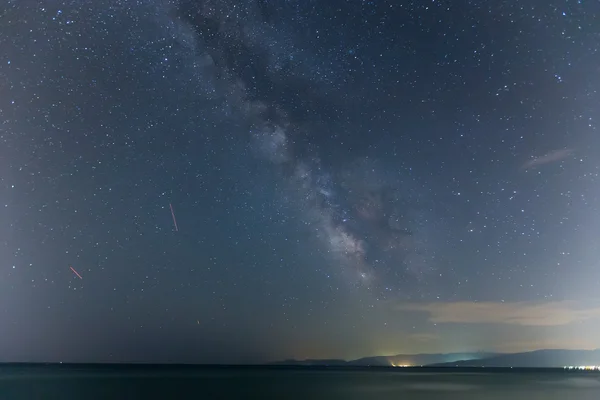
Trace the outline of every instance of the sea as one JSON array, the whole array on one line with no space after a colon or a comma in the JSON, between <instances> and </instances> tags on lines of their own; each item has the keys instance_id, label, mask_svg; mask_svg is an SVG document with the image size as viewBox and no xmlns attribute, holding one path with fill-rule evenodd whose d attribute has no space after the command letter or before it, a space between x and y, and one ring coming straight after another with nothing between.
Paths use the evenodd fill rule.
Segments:
<instances>
[{"instance_id":1,"label":"sea","mask_svg":"<svg viewBox=\"0 0 600 400\"><path fill-rule=\"evenodd\" d=\"M438 399L467 400L471 399L548 400L561 399L600 400L600 373L580 371L521 369L397 368L347 368L227 367L78 365L0 365L0 400L38 399L111 399L304 399L347 399Z\"/></svg>"}]
</instances>

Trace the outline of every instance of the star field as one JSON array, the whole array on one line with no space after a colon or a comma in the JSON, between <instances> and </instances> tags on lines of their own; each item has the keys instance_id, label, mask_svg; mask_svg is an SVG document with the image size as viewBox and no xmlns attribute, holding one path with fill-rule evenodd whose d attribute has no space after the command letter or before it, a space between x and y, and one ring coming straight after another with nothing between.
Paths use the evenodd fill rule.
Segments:
<instances>
[{"instance_id":1,"label":"star field","mask_svg":"<svg viewBox=\"0 0 600 400\"><path fill-rule=\"evenodd\" d=\"M591 1L453 2L436 0L407 2L367 1L100 1L77 0L58 2L7 2L0 11L0 252L0 361L258 362L287 358L346 358L393 353L531 349L545 346L600 347L592 332L600 326L593 317L542 327L500 321L456 321L438 316L475 303L537 305L595 309L598 305L600 214L599 68L600 4Z\"/></svg>"}]
</instances>

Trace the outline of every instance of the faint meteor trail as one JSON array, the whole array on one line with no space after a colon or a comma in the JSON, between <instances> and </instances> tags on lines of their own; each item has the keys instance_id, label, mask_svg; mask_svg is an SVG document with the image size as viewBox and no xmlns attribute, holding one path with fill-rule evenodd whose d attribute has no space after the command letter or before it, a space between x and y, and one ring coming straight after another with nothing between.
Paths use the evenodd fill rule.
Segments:
<instances>
[{"instance_id":1,"label":"faint meteor trail","mask_svg":"<svg viewBox=\"0 0 600 400\"><path fill-rule=\"evenodd\" d=\"M83 279L81 275L71 266L70 265L70 269L81 279Z\"/></svg>"},{"instance_id":2,"label":"faint meteor trail","mask_svg":"<svg viewBox=\"0 0 600 400\"><path fill-rule=\"evenodd\" d=\"M171 203L169 204L173 220L175 228L175 231L178 231L178 228L176 220L174 213L174 211Z\"/></svg>"}]
</instances>

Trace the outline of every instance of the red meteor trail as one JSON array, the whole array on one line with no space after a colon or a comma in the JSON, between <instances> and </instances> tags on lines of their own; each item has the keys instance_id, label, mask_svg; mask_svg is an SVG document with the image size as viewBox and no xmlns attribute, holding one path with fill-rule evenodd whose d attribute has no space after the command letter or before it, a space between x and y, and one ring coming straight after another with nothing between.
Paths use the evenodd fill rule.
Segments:
<instances>
[{"instance_id":1,"label":"red meteor trail","mask_svg":"<svg viewBox=\"0 0 600 400\"><path fill-rule=\"evenodd\" d=\"M79 273L71 266L70 265L70 269L81 279L83 279Z\"/></svg>"},{"instance_id":2,"label":"red meteor trail","mask_svg":"<svg viewBox=\"0 0 600 400\"><path fill-rule=\"evenodd\" d=\"M178 228L176 220L173 209L171 202L170 204L169 203L170 207L170 208L174 224L175 228L175 231L178 231Z\"/></svg>"}]
</instances>

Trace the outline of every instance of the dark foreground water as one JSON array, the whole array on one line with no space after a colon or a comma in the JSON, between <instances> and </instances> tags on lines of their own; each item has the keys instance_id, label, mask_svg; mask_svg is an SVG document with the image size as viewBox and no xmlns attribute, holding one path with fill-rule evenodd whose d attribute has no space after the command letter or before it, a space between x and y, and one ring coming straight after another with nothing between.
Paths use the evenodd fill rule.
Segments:
<instances>
[{"instance_id":1,"label":"dark foreground water","mask_svg":"<svg viewBox=\"0 0 600 400\"><path fill-rule=\"evenodd\" d=\"M500 371L478 370L402 370L398 369L322 370L261 368L202 368L154 367L150 368L112 367L30 366L26 367L0 366L0 399L86 399L263 399L404 399L443 399L462 400L475 399L546 400L561 399L600 400L600 373L578 373L559 371L522 371L510 370Z\"/></svg>"}]
</instances>

